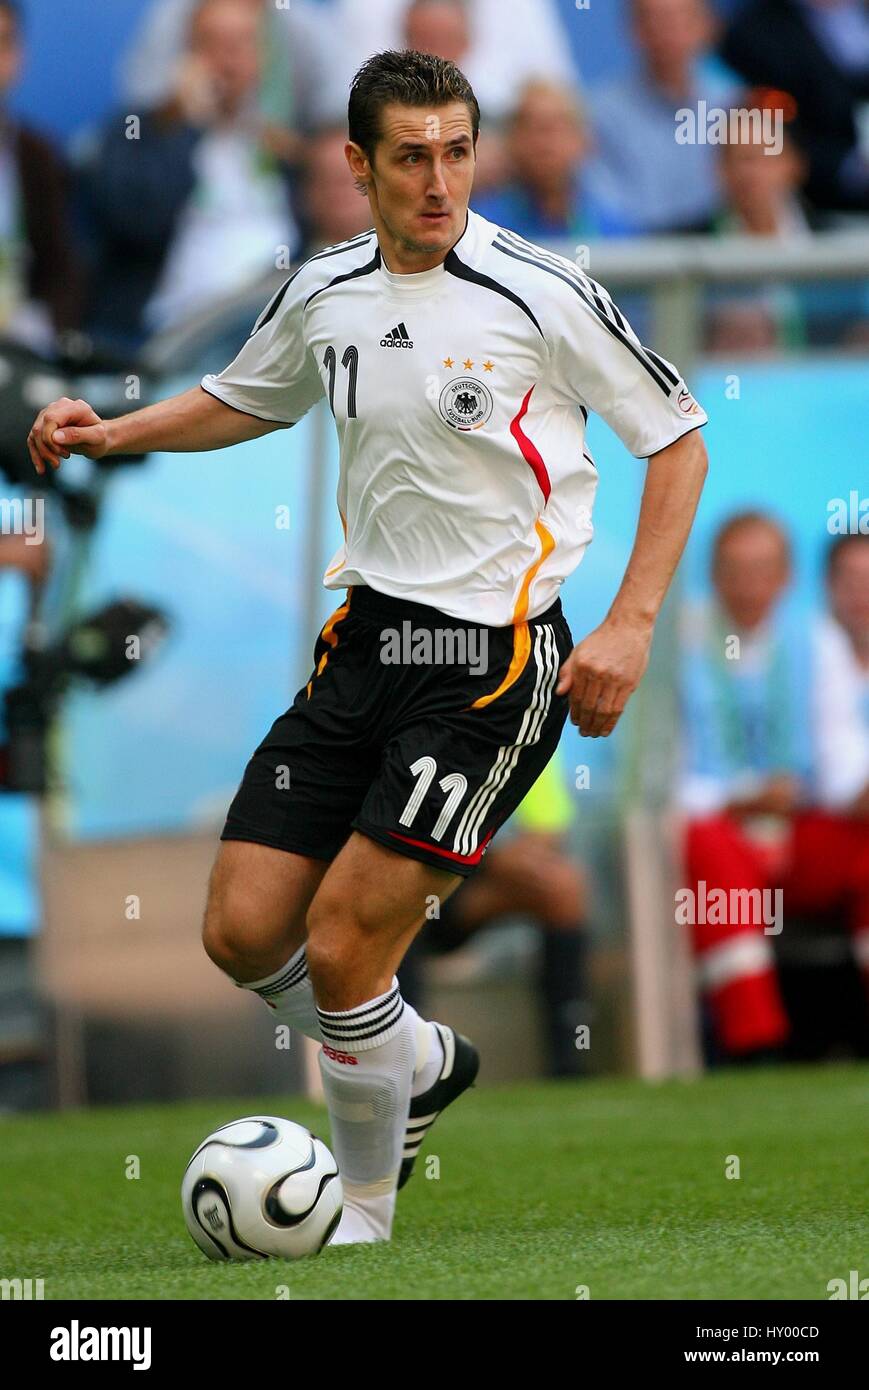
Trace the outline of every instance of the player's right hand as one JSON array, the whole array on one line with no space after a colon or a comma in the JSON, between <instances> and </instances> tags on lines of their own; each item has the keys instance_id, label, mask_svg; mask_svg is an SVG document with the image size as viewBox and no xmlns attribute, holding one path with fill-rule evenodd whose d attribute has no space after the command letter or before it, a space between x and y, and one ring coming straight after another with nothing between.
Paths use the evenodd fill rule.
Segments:
<instances>
[{"instance_id":1,"label":"player's right hand","mask_svg":"<svg viewBox=\"0 0 869 1390\"><path fill-rule=\"evenodd\" d=\"M28 448L36 471L41 475L45 473L47 465L58 469L62 458L68 458L72 452L93 459L100 459L108 450L106 425L84 400L62 398L52 403L38 414L27 439Z\"/></svg>"}]
</instances>

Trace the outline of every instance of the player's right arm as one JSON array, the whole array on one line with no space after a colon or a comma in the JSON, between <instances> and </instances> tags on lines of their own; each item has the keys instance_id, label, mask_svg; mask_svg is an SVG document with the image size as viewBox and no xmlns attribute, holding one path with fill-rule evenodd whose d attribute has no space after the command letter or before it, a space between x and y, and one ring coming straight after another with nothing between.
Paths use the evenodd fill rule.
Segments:
<instances>
[{"instance_id":1,"label":"player's right arm","mask_svg":"<svg viewBox=\"0 0 869 1390\"><path fill-rule=\"evenodd\" d=\"M49 466L55 468L73 452L95 460L110 455L170 451L191 452L219 449L262 436L288 424L260 418L225 404L200 386L115 419L102 420L84 400L59 399L39 412L28 437L28 448L37 473L44 474Z\"/></svg>"},{"instance_id":2,"label":"player's right arm","mask_svg":"<svg viewBox=\"0 0 869 1390\"><path fill-rule=\"evenodd\" d=\"M673 364L645 348L606 290L567 262L547 305L550 318L550 385L563 399L601 416L636 457L648 460L635 541L620 588L603 623L579 643L561 669L556 693L569 696L571 720L584 736L605 737L611 733L647 667L654 626L688 536L707 470L706 449L696 430L708 420Z\"/></svg>"},{"instance_id":3,"label":"player's right arm","mask_svg":"<svg viewBox=\"0 0 869 1390\"><path fill-rule=\"evenodd\" d=\"M51 404L37 416L27 440L36 471L41 474L73 453L96 459L114 454L211 451L247 441L297 423L324 394L323 380L305 338L304 312L312 287L307 263L291 277L265 307L235 359L219 375L207 374L200 385L153 405L110 420L102 420L85 401L65 398ZM331 271L317 260L313 262L315 274L327 279Z\"/></svg>"}]
</instances>

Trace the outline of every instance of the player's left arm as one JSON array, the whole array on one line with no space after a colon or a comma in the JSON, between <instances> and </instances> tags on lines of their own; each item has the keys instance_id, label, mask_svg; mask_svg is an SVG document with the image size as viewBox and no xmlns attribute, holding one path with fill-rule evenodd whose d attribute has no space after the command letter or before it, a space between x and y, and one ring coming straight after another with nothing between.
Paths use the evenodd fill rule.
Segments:
<instances>
[{"instance_id":1,"label":"player's left arm","mask_svg":"<svg viewBox=\"0 0 869 1390\"><path fill-rule=\"evenodd\" d=\"M629 698L638 685L647 667L655 622L687 540L707 471L707 453L699 431L695 429L649 457L635 542L620 588L604 622L576 646L561 669L557 692L569 695L571 720L584 736L607 737L615 727Z\"/></svg>"}]
</instances>

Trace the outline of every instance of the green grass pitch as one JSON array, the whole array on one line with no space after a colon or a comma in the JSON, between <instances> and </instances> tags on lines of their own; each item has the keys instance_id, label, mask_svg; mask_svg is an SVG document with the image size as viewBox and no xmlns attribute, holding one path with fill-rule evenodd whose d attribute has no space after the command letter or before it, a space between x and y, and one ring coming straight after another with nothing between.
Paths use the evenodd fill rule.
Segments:
<instances>
[{"instance_id":1,"label":"green grass pitch","mask_svg":"<svg viewBox=\"0 0 869 1390\"><path fill-rule=\"evenodd\" d=\"M428 1137L410 1184L400 1196L392 1244L335 1249L309 1261L214 1265L203 1257L185 1232L178 1189L186 1161L203 1136L220 1124L248 1113L285 1114L329 1139L325 1111L292 1097L83 1111L0 1119L0 1277L43 1278L45 1299L275 1299L283 1287L291 1299L574 1299L583 1284L592 1299L828 1299L827 1281L867 1267L866 1114L868 1068L863 1065L722 1072L697 1081L653 1084L621 1079L473 1090L442 1118ZM425 1155L439 1158L440 1178L425 1178ZM729 1155L739 1158L740 1178L725 1177ZM140 1178L125 1177L130 1155L140 1159Z\"/></svg>"}]
</instances>

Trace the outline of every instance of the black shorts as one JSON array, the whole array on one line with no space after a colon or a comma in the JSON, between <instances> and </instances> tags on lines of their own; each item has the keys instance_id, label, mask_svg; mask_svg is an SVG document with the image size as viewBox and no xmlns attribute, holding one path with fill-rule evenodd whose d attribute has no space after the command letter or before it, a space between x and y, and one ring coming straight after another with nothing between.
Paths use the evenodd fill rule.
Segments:
<instances>
[{"instance_id":1,"label":"black shorts","mask_svg":"<svg viewBox=\"0 0 869 1390\"><path fill-rule=\"evenodd\" d=\"M513 812L554 754L568 713L568 697L555 694L559 670L574 645L559 600L535 620L506 627L488 627L459 620L427 606L386 596L366 586L354 586L316 639L312 677L251 756L220 838L251 841L327 861L334 859L353 828L401 854L467 877L474 871L495 831Z\"/></svg>"}]
</instances>

